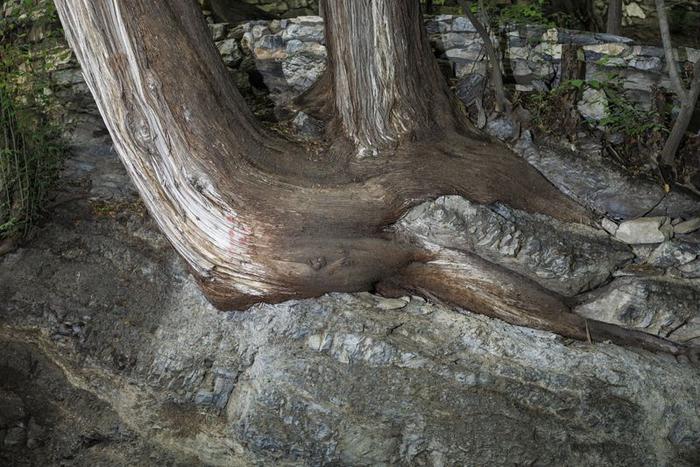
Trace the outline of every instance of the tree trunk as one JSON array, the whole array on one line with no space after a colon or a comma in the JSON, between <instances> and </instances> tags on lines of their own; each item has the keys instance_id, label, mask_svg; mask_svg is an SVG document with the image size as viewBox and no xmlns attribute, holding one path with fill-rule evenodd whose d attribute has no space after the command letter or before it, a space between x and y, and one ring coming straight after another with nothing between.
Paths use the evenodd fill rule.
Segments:
<instances>
[{"instance_id":1,"label":"tree trunk","mask_svg":"<svg viewBox=\"0 0 700 467\"><path fill-rule=\"evenodd\" d=\"M324 0L330 73L323 82L333 103L326 105L340 136L316 154L267 132L258 125L229 78L195 2L187 0L56 0L59 15L119 154L154 219L188 265L209 299L220 308L244 308L255 303L317 296L325 292L370 290L381 280L398 276L412 263L430 262L434 254L393 237L388 228L410 207L426 199L445 194L459 194L481 204L503 202L520 209L548 214L565 221L588 221L590 214L558 191L522 159L475 132L459 112L439 71L421 24L421 15L417 1L375 0ZM486 304L474 301L475 311L488 311L507 320L516 312L521 321L581 337L582 320L570 327L557 324L558 319L569 320L571 314L556 296L546 292L520 297L524 281L517 275L506 276L515 285L502 284ZM499 298L508 305L509 313L500 313ZM442 298L461 301L457 291Z\"/></svg>"},{"instance_id":2,"label":"tree trunk","mask_svg":"<svg viewBox=\"0 0 700 467\"><path fill-rule=\"evenodd\" d=\"M494 89L495 95L495 110L498 112L504 112L509 111L509 104L506 98L500 59L497 54L492 42L491 37L485 25L488 24L484 19L484 24L471 12L472 1L459 0L460 5L465 15L477 31L483 42L490 65L491 83ZM486 18L486 13L481 1L479 10L482 18Z\"/></svg>"},{"instance_id":3,"label":"tree trunk","mask_svg":"<svg viewBox=\"0 0 700 467\"><path fill-rule=\"evenodd\" d=\"M607 18L607 23L606 32L610 34L619 35L621 34L622 16L622 0L609 0Z\"/></svg>"},{"instance_id":4,"label":"tree trunk","mask_svg":"<svg viewBox=\"0 0 700 467\"><path fill-rule=\"evenodd\" d=\"M674 167L676 154L692 118L700 93L700 58L694 65L692 82L689 90L685 89L678 72L674 56L670 30L666 13L665 0L655 0L661 36L665 55L666 63L672 87L681 103L680 111L674 123L670 134L663 148L659 161L662 165Z\"/></svg>"},{"instance_id":5,"label":"tree trunk","mask_svg":"<svg viewBox=\"0 0 700 467\"><path fill-rule=\"evenodd\" d=\"M463 121L451 112L450 95L432 52L423 24L419 2L388 0L324 0L323 4L326 14L326 40L329 51L329 67L335 92L336 109L346 135L358 148L361 154L377 154L380 149L394 146L405 138L423 139L435 131L455 130Z\"/></svg>"}]
</instances>

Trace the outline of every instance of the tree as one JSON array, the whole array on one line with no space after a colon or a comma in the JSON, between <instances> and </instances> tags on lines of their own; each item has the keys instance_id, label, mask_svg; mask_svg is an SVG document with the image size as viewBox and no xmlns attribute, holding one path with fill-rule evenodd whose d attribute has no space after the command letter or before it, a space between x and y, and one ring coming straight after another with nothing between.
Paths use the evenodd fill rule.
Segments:
<instances>
[{"instance_id":1,"label":"tree","mask_svg":"<svg viewBox=\"0 0 700 467\"><path fill-rule=\"evenodd\" d=\"M386 289L416 289L472 310L578 338L609 338L673 352L684 351L667 341L586 320L570 312L561 298L512 273L466 255L446 257L439 252L426 251L393 237L388 229L410 206L442 194L458 194L478 203L504 202L519 209L546 214L565 221L592 222L591 214L556 189L527 163L474 129L458 109L432 54L417 1L377 0L323 0L329 70L314 94L329 119L327 144L320 150L309 149L270 133L257 123L232 83L211 40L206 24L193 0L55 0L68 38L119 153L153 218L187 264L210 301L222 309L243 308L255 303L316 296L329 291L363 291L383 282Z\"/></svg>"},{"instance_id":2,"label":"tree","mask_svg":"<svg viewBox=\"0 0 700 467\"><path fill-rule=\"evenodd\" d=\"M661 153L660 163L666 166L674 167L676 154L692 118L700 93L700 59L695 62L693 69L693 78L690 88L686 90L680 78L676 65L664 0L656 0L656 6L661 36L668 70L672 88L680 101L680 110Z\"/></svg>"},{"instance_id":3,"label":"tree","mask_svg":"<svg viewBox=\"0 0 700 467\"><path fill-rule=\"evenodd\" d=\"M494 47L489 33L485 26L488 22L486 17L486 13L483 0L479 0L479 11L482 16L481 22L472 11L472 1L464 0L459 0L459 3L464 13L479 34L483 42L490 65L491 75L491 81L495 94L495 110L498 112L510 112L509 104L506 98L500 62L499 58Z\"/></svg>"},{"instance_id":4,"label":"tree","mask_svg":"<svg viewBox=\"0 0 700 467\"><path fill-rule=\"evenodd\" d=\"M619 35L621 34L622 16L622 0L609 0L607 18L607 23L606 32L610 34Z\"/></svg>"}]
</instances>

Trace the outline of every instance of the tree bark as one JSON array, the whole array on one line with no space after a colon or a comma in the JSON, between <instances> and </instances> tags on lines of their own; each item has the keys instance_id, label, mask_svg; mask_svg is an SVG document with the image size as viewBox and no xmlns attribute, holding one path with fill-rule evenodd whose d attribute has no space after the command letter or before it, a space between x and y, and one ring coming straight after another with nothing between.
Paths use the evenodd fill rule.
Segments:
<instances>
[{"instance_id":1,"label":"tree bark","mask_svg":"<svg viewBox=\"0 0 700 467\"><path fill-rule=\"evenodd\" d=\"M326 292L371 290L382 279L397 277L410 265L432 262L434 254L395 238L388 228L410 207L426 199L445 194L458 194L483 205L499 201L524 210L543 213L565 221L590 222L590 213L563 195L523 160L474 131L459 112L438 69L422 28L418 2L387 0L324 0L328 39L330 74L324 85L331 87L329 110L341 135L316 154L265 131L255 120L229 78L195 2L183 0L56 0L58 13L119 154L153 218L189 266L209 300L222 309L242 309L256 303L317 296ZM522 295L523 277L504 274L505 281L488 300L488 309L507 320L517 313L520 321L581 337L582 323L563 326L568 308L546 292ZM460 304L459 289L442 297ZM499 310L498 301L509 305L507 314ZM369 151L374 157L358 158ZM479 301L465 302L478 308Z\"/></svg>"},{"instance_id":2,"label":"tree bark","mask_svg":"<svg viewBox=\"0 0 700 467\"><path fill-rule=\"evenodd\" d=\"M676 154L692 118L700 93L700 59L694 65L693 74L694 74L690 89L686 90L680 78L674 57L671 37L664 0L656 0L657 13L666 62L671 84L681 104L680 110L665 144L660 157L660 163L666 166L674 166Z\"/></svg>"},{"instance_id":3,"label":"tree bark","mask_svg":"<svg viewBox=\"0 0 700 467\"><path fill-rule=\"evenodd\" d=\"M326 41L329 52L329 67L333 82L336 108L344 133L358 148L361 154L377 154L380 149L394 146L405 138L423 139L437 129L442 132L457 129L464 121L451 112L450 95L432 52L423 24L419 2L388 0L323 0L326 15Z\"/></svg>"},{"instance_id":4,"label":"tree bark","mask_svg":"<svg viewBox=\"0 0 700 467\"><path fill-rule=\"evenodd\" d=\"M494 88L495 94L495 110L498 112L505 112L509 110L508 102L505 95L505 90L500 62L500 59L497 54L489 33L484 24L472 13L471 8L472 2L468 1L460 0L460 5L466 16L477 31L483 42L489 61L491 73L491 82ZM486 13L483 8L482 2L480 8L481 17L486 17Z\"/></svg>"},{"instance_id":5,"label":"tree bark","mask_svg":"<svg viewBox=\"0 0 700 467\"><path fill-rule=\"evenodd\" d=\"M606 32L610 34L619 35L621 34L622 16L622 0L609 0L608 7Z\"/></svg>"}]
</instances>

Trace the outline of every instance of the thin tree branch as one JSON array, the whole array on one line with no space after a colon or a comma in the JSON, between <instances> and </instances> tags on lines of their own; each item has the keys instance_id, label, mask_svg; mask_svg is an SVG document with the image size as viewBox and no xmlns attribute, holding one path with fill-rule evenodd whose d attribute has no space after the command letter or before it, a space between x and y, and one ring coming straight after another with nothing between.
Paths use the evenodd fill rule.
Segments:
<instances>
[{"instance_id":1,"label":"thin tree branch","mask_svg":"<svg viewBox=\"0 0 700 467\"><path fill-rule=\"evenodd\" d=\"M694 77L690 89L687 93L684 90L684 95L679 97L681 100L681 106L680 111L662 151L661 158L661 163L668 166L673 166L676 154L692 118L700 93L700 59L695 63L693 71Z\"/></svg>"},{"instance_id":2,"label":"thin tree branch","mask_svg":"<svg viewBox=\"0 0 700 467\"><path fill-rule=\"evenodd\" d=\"M491 67L491 80L493 84L496 96L496 111L500 112L509 111L508 103L506 98L499 58L498 58L489 33L485 27L471 11L472 1L466 0L458 0L466 16L478 32L484 44Z\"/></svg>"},{"instance_id":3,"label":"thin tree branch","mask_svg":"<svg viewBox=\"0 0 700 467\"><path fill-rule=\"evenodd\" d=\"M661 37L670 78L672 86L681 101L686 100L686 91L683 86L677 69L673 55L673 48L671 40L671 36L667 18L664 0L655 0L656 5Z\"/></svg>"}]
</instances>

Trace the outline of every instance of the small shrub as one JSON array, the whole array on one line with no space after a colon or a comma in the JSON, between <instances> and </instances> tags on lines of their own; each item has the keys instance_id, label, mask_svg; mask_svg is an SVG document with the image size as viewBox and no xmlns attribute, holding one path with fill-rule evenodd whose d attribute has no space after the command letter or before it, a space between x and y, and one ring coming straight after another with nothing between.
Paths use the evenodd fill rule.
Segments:
<instances>
[{"instance_id":1,"label":"small shrub","mask_svg":"<svg viewBox=\"0 0 700 467\"><path fill-rule=\"evenodd\" d=\"M9 239L18 239L26 235L41 213L45 210L49 192L55 182L67 148L61 137L62 133L60 113L62 105L55 97L56 87L53 82L51 73L55 55L60 52L59 42L56 13L52 2L44 0L16 0L5 3L5 7L13 9L10 15L0 18L0 243Z\"/></svg>"},{"instance_id":2,"label":"small shrub","mask_svg":"<svg viewBox=\"0 0 700 467\"><path fill-rule=\"evenodd\" d=\"M0 240L23 237L45 208L49 192L57 176L65 151L58 129L47 122L44 116L16 107L5 90L0 87Z\"/></svg>"}]
</instances>

